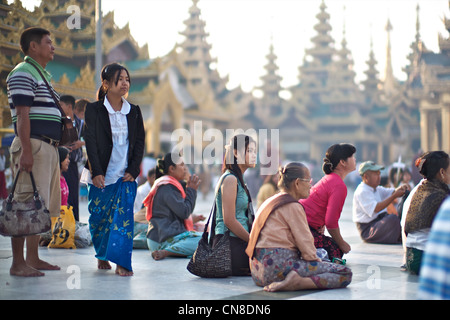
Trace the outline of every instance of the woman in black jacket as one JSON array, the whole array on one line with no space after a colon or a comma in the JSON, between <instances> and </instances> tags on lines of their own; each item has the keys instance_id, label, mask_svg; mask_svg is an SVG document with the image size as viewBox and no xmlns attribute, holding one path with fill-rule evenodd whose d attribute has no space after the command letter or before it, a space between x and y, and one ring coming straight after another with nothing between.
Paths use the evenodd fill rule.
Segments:
<instances>
[{"instance_id":1,"label":"woman in black jacket","mask_svg":"<svg viewBox=\"0 0 450 320\"><path fill-rule=\"evenodd\" d=\"M117 264L116 273L122 276L129 276L133 274L131 266L131 259L133 232L133 207L137 186L135 180L140 172L140 164L143 158L145 134L142 115L139 107L129 103L126 99L130 86L130 78L127 69L118 64L114 63L105 66L101 72L102 84L98 92L98 101L86 105L84 135L88 160L82 174L81 181L88 184L88 207L90 214L89 222L99 269L112 269L109 260Z\"/></svg>"}]
</instances>

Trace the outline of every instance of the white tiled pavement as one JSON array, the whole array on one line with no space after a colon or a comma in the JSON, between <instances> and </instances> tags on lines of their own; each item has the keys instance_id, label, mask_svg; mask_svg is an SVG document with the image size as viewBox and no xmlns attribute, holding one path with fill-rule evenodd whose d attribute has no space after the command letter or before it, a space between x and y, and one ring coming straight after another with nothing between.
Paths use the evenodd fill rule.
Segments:
<instances>
[{"instance_id":1,"label":"white tiled pavement","mask_svg":"<svg viewBox=\"0 0 450 320\"><path fill-rule=\"evenodd\" d=\"M351 219L351 202L352 192L350 189L340 223L341 231L345 238L351 245L352 249L350 253L344 256L353 272L353 281L346 289L267 293L255 285L250 277L231 277L224 279L202 279L192 275L185 269L189 260L182 258L168 258L161 261L153 260L149 251L142 249L133 250L133 261L134 277L118 277L111 271L97 270L93 247L72 250L40 248L40 255L43 259L60 266L61 271L47 271L44 277L34 278L25 278L9 276L9 270L11 263L11 250L10 239L0 236L0 300L16 300L23 299L38 300L42 299L49 300L57 299L66 300L219 300L283 300L287 299L300 300L411 300L416 299L419 278L400 271L402 260L402 245L377 245L363 243L360 239L355 226ZM200 195L194 213L201 213L207 216L213 199L211 194L204 200ZM87 222L88 215L86 202L81 202L80 221Z\"/></svg>"}]
</instances>

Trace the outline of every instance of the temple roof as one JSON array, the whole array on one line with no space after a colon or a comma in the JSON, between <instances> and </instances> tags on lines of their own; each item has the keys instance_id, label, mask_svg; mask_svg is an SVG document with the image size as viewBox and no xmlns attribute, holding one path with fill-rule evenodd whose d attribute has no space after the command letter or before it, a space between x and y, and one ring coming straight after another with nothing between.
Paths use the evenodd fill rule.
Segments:
<instances>
[{"instance_id":1,"label":"temple roof","mask_svg":"<svg viewBox=\"0 0 450 320\"><path fill-rule=\"evenodd\" d=\"M422 58L425 63L429 65L435 65L450 66L450 58L447 54L439 53L427 52L422 54Z\"/></svg>"},{"instance_id":2,"label":"temple roof","mask_svg":"<svg viewBox=\"0 0 450 320\"><path fill-rule=\"evenodd\" d=\"M21 31L28 27L38 25L49 30L52 34L53 41L55 46L55 59L47 65L57 89L62 93L76 95L83 95L90 98L94 97L97 89L94 82L95 73L93 69L95 58L95 2L88 0L53 0L43 1L31 11L24 8L20 0L16 0L11 4L7 4L6 0L2 0L0 7L3 22L0 26L0 51L3 55L1 73L6 74L23 58L18 41ZM145 89L151 79L157 79L157 67L153 60L149 58L148 45L140 47L131 34L128 24L121 28L116 25L114 19L114 12L108 12L102 19L103 29L102 44L104 64L114 61L124 64L128 67L135 84L130 91L136 92ZM68 10L70 5L75 5L80 8L80 29L69 29L67 24L72 12ZM92 87L87 86L92 83Z\"/></svg>"}]
</instances>

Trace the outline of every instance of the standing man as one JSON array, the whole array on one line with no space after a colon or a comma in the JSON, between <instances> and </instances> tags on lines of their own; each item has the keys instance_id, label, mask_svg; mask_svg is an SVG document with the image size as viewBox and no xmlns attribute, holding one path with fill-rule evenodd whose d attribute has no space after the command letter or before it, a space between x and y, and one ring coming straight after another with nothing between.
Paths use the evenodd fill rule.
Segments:
<instances>
[{"instance_id":1,"label":"standing man","mask_svg":"<svg viewBox=\"0 0 450 320\"><path fill-rule=\"evenodd\" d=\"M373 243L396 244L401 243L401 233L400 218L394 214L388 214L386 208L397 198L403 196L408 186L404 185L397 188L387 188L380 186L382 166L376 164L372 161L362 162L359 168L359 173L362 177L362 181L355 190L353 200L353 221L355 222L362 239L366 242Z\"/></svg>"},{"instance_id":2,"label":"standing man","mask_svg":"<svg viewBox=\"0 0 450 320\"><path fill-rule=\"evenodd\" d=\"M78 163L82 160L83 156L82 146L84 145L84 141L81 141L82 120L76 116L74 110L76 102L74 97L69 95L60 96L60 104L67 116L69 116L73 121L73 126L77 129L78 135L78 140L68 146L70 151L69 158L70 161L68 170L62 173L68 185L69 190L68 203L73 209L73 214L76 221L79 221L79 176Z\"/></svg>"},{"instance_id":3,"label":"standing man","mask_svg":"<svg viewBox=\"0 0 450 320\"><path fill-rule=\"evenodd\" d=\"M22 34L20 40L20 46L25 56L24 61L17 65L7 77L8 100L10 107L16 136L11 145L11 154L13 175L17 174L19 170L27 172L20 174L16 188L14 198L18 201L23 201L33 196L31 181L28 173L32 172L40 195L44 201L52 217L58 217L60 213L61 200L60 189L60 177L59 158L57 148L61 136L62 128L61 114L44 81L36 68L38 69L50 84L51 76L45 69L47 63L53 60L55 49L50 36L50 32L44 29L33 27L25 30ZM33 277L45 275L40 270L59 270L60 268L40 259L38 253L39 235L11 238L13 259L10 274L16 276ZM24 247L26 239L26 259L24 255Z\"/></svg>"}]
</instances>

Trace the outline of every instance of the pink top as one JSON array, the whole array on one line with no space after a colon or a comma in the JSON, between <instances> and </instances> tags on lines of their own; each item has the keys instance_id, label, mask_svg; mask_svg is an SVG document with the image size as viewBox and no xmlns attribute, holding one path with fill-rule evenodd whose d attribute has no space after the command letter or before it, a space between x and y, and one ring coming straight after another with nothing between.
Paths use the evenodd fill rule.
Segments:
<instances>
[{"instance_id":1,"label":"pink top","mask_svg":"<svg viewBox=\"0 0 450 320\"><path fill-rule=\"evenodd\" d=\"M325 225L329 229L335 229L339 227L338 223L342 210L347 194L347 188L340 176L335 173L332 173L325 176L311 188L310 196L306 199L302 199L299 201L303 206L305 210L309 226L317 229Z\"/></svg>"},{"instance_id":2,"label":"pink top","mask_svg":"<svg viewBox=\"0 0 450 320\"><path fill-rule=\"evenodd\" d=\"M61 195L61 204L62 206L66 205L67 207L68 203L69 189L66 181L63 175L60 176Z\"/></svg>"}]
</instances>

